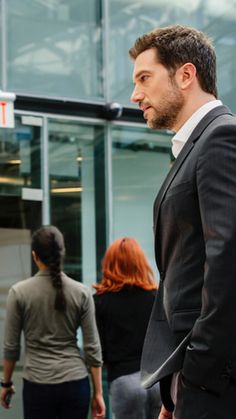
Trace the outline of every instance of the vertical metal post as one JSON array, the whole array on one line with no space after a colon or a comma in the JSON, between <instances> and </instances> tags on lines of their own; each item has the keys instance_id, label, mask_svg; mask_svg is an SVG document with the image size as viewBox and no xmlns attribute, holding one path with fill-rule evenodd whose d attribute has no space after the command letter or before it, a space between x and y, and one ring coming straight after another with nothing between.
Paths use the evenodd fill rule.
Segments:
<instances>
[{"instance_id":1,"label":"vertical metal post","mask_svg":"<svg viewBox=\"0 0 236 419\"><path fill-rule=\"evenodd\" d=\"M106 193L106 218L107 222L106 226L107 234L107 244L110 245L114 238L113 235L113 200L112 169L112 136L111 131L112 127L109 122L105 127L105 171L106 175L105 177L106 183L105 187Z\"/></svg>"},{"instance_id":2,"label":"vertical metal post","mask_svg":"<svg viewBox=\"0 0 236 419\"><path fill-rule=\"evenodd\" d=\"M1 4L0 2L1 8L1 36L1 53L2 51L1 62L2 71L1 88L4 91L8 90L7 89L7 21L6 0L1 0Z\"/></svg>"},{"instance_id":3,"label":"vertical metal post","mask_svg":"<svg viewBox=\"0 0 236 419\"><path fill-rule=\"evenodd\" d=\"M109 1L111 0L100 0L102 1L102 5L103 15L102 19L103 25L102 23L103 37L103 88L105 101L107 104L110 100L110 92L109 71Z\"/></svg>"},{"instance_id":4,"label":"vertical metal post","mask_svg":"<svg viewBox=\"0 0 236 419\"><path fill-rule=\"evenodd\" d=\"M107 122L106 126L104 127L105 143L105 175L106 186L105 184L106 192L106 222L107 244L108 246L113 240L113 206L112 183L112 146L111 123ZM103 62L103 69L104 79L103 81L105 102L108 103L111 101L110 84L109 69L110 60L109 62L109 31L110 27L109 22L110 22L109 11L109 0L103 0Z\"/></svg>"},{"instance_id":5,"label":"vertical metal post","mask_svg":"<svg viewBox=\"0 0 236 419\"><path fill-rule=\"evenodd\" d=\"M49 176L49 158L48 135L48 120L45 116L43 119L42 146L42 152L41 156L42 160L42 164L41 179L43 192L42 215L42 224L45 225L50 224L50 199Z\"/></svg>"}]
</instances>

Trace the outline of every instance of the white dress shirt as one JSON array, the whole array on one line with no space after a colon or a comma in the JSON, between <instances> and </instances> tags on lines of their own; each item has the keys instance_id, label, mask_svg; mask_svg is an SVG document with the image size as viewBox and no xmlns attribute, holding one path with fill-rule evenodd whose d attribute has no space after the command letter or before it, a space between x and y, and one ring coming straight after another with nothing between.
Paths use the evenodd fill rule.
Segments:
<instances>
[{"instance_id":1,"label":"white dress shirt","mask_svg":"<svg viewBox=\"0 0 236 419\"><path fill-rule=\"evenodd\" d=\"M172 139L172 152L175 158L178 156L184 145L197 125L204 116L211 110L223 104L220 100L213 100L201 106L196 112L195 111L192 115L184 124L174 136Z\"/></svg>"}]
</instances>

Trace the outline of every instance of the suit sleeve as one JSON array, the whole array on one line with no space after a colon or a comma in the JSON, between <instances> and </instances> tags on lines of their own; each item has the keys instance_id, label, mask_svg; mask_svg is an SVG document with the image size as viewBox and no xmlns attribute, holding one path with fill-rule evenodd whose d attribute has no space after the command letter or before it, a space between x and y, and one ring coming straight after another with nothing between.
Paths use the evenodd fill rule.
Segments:
<instances>
[{"instance_id":1,"label":"suit sleeve","mask_svg":"<svg viewBox=\"0 0 236 419\"><path fill-rule=\"evenodd\" d=\"M205 255L204 282L202 290L202 307L201 314L193 327L191 340L186 352L183 368L183 375L196 385L219 394L223 392L227 385L231 376L235 376L236 366L236 330L233 324L236 314L236 125L232 123L224 126L217 127L204 144L203 150L199 157L196 174L200 212L205 243Z\"/></svg>"}]
</instances>

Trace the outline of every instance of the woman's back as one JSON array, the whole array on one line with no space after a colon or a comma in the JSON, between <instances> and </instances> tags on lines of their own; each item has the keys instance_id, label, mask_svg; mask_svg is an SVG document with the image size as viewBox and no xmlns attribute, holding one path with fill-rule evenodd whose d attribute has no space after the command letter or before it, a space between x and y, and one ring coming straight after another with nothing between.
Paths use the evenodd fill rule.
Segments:
<instances>
[{"instance_id":1,"label":"woman's back","mask_svg":"<svg viewBox=\"0 0 236 419\"><path fill-rule=\"evenodd\" d=\"M139 370L143 344L147 327L155 296L157 290L145 290L141 288L133 286L134 287L124 287L120 292L109 292L102 294L96 294L94 297L96 309L96 318L101 340L103 351L103 358L107 368L108 374L108 380L111 381L121 375L134 372Z\"/></svg>"},{"instance_id":2,"label":"woman's back","mask_svg":"<svg viewBox=\"0 0 236 419\"><path fill-rule=\"evenodd\" d=\"M25 345L25 351L23 375L23 402L25 419L52 418L69 419L87 419L90 400L90 385L87 372L91 373L93 387L92 406L93 416L105 417L105 406L102 394L101 367L102 363L101 352L94 311L94 303L90 289L70 278L61 271L65 252L64 237L58 228L54 226L43 226L32 235L32 257L38 269L37 274L12 286L8 294L4 344L4 366L3 370L4 380L3 388L1 392L1 403L5 408L9 408L9 398L15 392L11 379L15 365L20 356L20 349L21 331L24 335ZM77 331L80 326L83 337L83 357L77 344Z\"/></svg>"},{"instance_id":3,"label":"woman's back","mask_svg":"<svg viewBox=\"0 0 236 419\"><path fill-rule=\"evenodd\" d=\"M67 309L63 312L54 309L55 291L48 271L39 271L35 276L26 280L20 282L13 286L9 294L7 324L6 330L5 349L6 353L17 341L14 331L15 329L17 334L16 321L21 324L24 331L25 347L24 378L34 382L53 383L58 383L67 380L74 380L87 375L87 370L84 362L81 357L79 347L78 349L76 335L78 327L82 326L85 343L90 334L90 344L93 348L95 353L99 354L99 346L93 314L93 305L90 290L85 286L75 281L62 273L62 277L63 289L67 304ZM20 350L19 345L14 347L16 352ZM16 317L13 323L11 316ZM91 343L91 336L95 337Z\"/></svg>"}]
</instances>

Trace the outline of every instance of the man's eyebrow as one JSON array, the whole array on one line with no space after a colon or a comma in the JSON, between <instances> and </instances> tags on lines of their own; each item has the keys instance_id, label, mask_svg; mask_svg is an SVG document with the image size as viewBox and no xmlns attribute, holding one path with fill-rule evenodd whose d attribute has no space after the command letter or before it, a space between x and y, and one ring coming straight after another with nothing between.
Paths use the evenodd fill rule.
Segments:
<instances>
[{"instance_id":1,"label":"man's eyebrow","mask_svg":"<svg viewBox=\"0 0 236 419\"><path fill-rule=\"evenodd\" d=\"M134 80L138 79L143 73L147 73L150 74L151 72L152 71L145 69L143 69L139 71L134 75Z\"/></svg>"}]
</instances>

